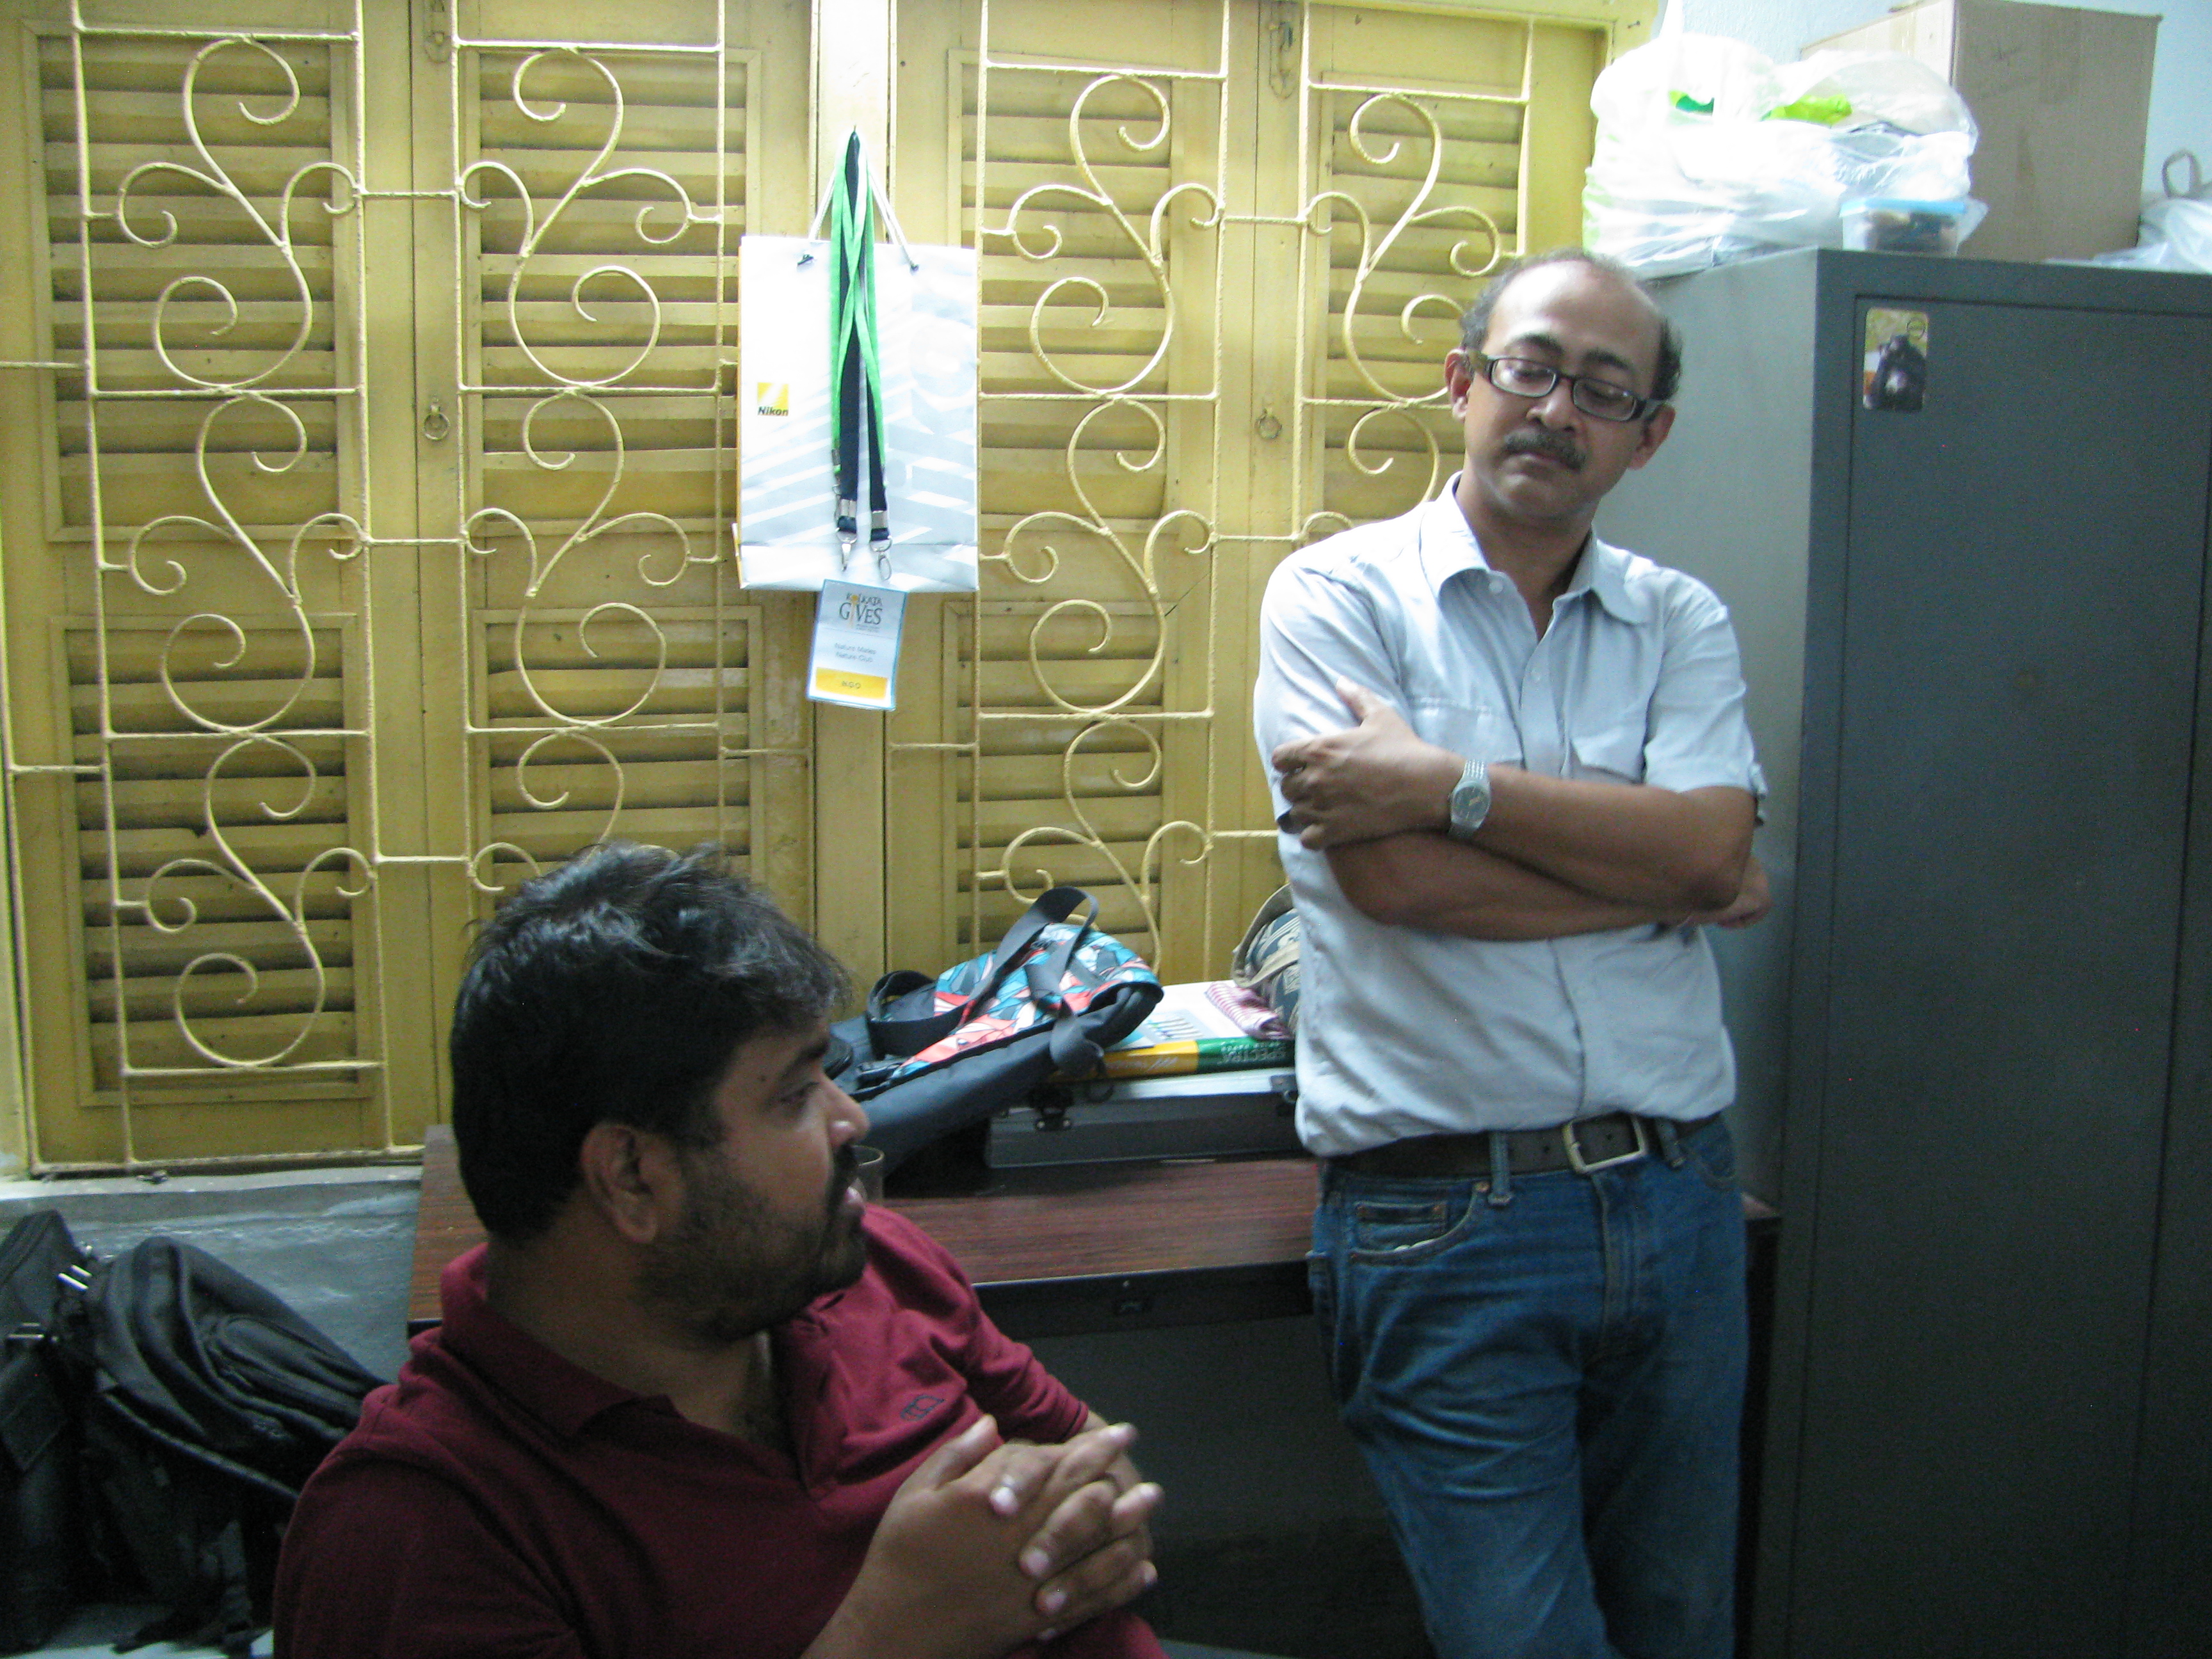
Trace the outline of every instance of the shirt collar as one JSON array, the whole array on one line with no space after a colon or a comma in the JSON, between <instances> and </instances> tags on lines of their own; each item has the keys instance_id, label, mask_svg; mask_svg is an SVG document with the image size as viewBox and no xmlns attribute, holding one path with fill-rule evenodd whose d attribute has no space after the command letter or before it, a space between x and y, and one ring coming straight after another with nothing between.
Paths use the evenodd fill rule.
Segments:
<instances>
[{"instance_id":1,"label":"shirt collar","mask_svg":"<svg viewBox=\"0 0 2212 1659\"><path fill-rule=\"evenodd\" d=\"M1419 565L1429 585L1439 596L1446 581L1461 572L1492 570L1455 498L1459 475L1454 474L1438 495L1419 509L1418 533ZM1564 597L1571 600L1587 591L1615 618L1635 625L1649 621L1648 605L1630 592L1626 579L1628 555L1591 533Z\"/></svg>"},{"instance_id":2,"label":"shirt collar","mask_svg":"<svg viewBox=\"0 0 2212 1659\"><path fill-rule=\"evenodd\" d=\"M673 1412L665 1399L652 1400L616 1384L562 1358L489 1306L486 1293L485 1246L478 1246L448 1264L441 1275L441 1345L488 1377L504 1397L540 1419L563 1437L573 1437L601 1413L630 1403L649 1403Z\"/></svg>"},{"instance_id":3,"label":"shirt collar","mask_svg":"<svg viewBox=\"0 0 2212 1659\"><path fill-rule=\"evenodd\" d=\"M441 1346L489 1378L504 1395L565 1437L574 1437L601 1413L631 1403L678 1416L666 1395L641 1395L562 1357L489 1305L486 1279L487 1248L480 1244L448 1264L441 1275ZM794 1350L822 1343L823 1316L844 1298L847 1289L821 1296L775 1331L781 1346ZM871 1231L878 1212L869 1211Z\"/></svg>"}]
</instances>

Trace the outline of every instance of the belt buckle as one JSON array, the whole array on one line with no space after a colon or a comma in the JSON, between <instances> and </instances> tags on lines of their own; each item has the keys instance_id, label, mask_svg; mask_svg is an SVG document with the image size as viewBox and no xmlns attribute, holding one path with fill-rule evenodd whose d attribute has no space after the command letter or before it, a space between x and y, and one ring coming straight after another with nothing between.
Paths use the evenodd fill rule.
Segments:
<instances>
[{"instance_id":1,"label":"belt buckle","mask_svg":"<svg viewBox=\"0 0 2212 1659\"><path fill-rule=\"evenodd\" d=\"M1650 1133L1644 1120L1635 1114L1626 1114L1634 1129L1636 1145L1631 1151L1591 1162L1584 1158L1577 1135L1577 1121L1571 1120L1560 1127L1571 1170L1579 1175L1587 1176L1595 1172L1646 1158L1651 1152Z\"/></svg>"}]
</instances>

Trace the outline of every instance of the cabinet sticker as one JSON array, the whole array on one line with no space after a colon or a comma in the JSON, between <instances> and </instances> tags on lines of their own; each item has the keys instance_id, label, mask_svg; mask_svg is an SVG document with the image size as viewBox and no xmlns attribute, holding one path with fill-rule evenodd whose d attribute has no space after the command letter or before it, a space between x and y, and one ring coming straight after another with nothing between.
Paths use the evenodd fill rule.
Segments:
<instances>
[{"instance_id":1,"label":"cabinet sticker","mask_svg":"<svg viewBox=\"0 0 2212 1659\"><path fill-rule=\"evenodd\" d=\"M1929 323L1926 312L1873 307L1867 313L1863 372L1862 399L1868 410L1917 413L1924 407L1929 362Z\"/></svg>"}]
</instances>

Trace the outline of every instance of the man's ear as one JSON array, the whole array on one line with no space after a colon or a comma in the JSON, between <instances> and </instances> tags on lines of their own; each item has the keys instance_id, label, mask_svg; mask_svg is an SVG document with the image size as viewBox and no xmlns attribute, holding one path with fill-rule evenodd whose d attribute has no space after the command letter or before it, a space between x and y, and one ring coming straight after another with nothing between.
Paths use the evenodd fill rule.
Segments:
<instances>
[{"instance_id":1,"label":"man's ear","mask_svg":"<svg viewBox=\"0 0 2212 1659\"><path fill-rule=\"evenodd\" d=\"M682 1198L681 1175L672 1147L665 1137L627 1125L603 1120L588 1130L579 1152L579 1176L584 1196L612 1230L631 1243L646 1244L659 1237L671 1218L679 1212Z\"/></svg>"},{"instance_id":2,"label":"man's ear","mask_svg":"<svg viewBox=\"0 0 2212 1659\"><path fill-rule=\"evenodd\" d=\"M1464 418L1466 400L1474 379L1473 360L1464 349L1455 348L1449 352L1444 362L1444 384L1448 392L1450 407L1455 416Z\"/></svg>"},{"instance_id":3,"label":"man's ear","mask_svg":"<svg viewBox=\"0 0 2212 1659\"><path fill-rule=\"evenodd\" d=\"M1640 468L1649 462L1666 439L1674 422L1675 410L1672 404L1663 404L1644 422L1638 447L1628 464L1631 469Z\"/></svg>"}]
</instances>

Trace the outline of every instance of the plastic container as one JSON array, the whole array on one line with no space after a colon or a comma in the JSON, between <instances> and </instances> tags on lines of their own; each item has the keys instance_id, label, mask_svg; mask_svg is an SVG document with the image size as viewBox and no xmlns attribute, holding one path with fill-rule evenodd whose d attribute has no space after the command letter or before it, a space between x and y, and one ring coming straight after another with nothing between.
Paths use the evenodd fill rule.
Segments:
<instances>
[{"instance_id":1,"label":"plastic container","mask_svg":"<svg viewBox=\"0 0 2212 1659\"><path fill-rule=\"evenodd\" d=\"M1851 199L1842 204L1841 217L1844 246L1869 251L1955 255L1961 238L1971 227L1969 214L1976 204L1966 199L1926 200L1886 197Z\"/></svg>"}]
</instances>

